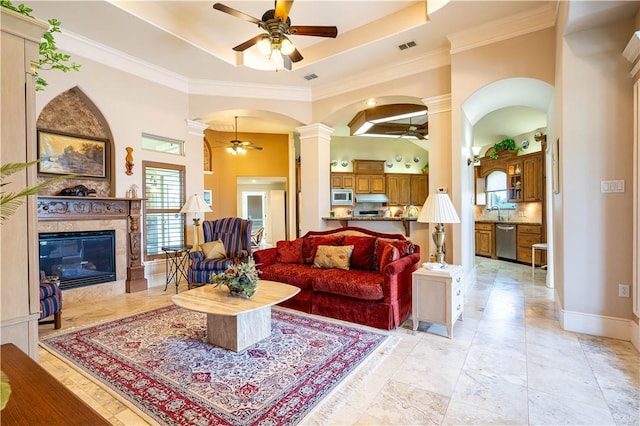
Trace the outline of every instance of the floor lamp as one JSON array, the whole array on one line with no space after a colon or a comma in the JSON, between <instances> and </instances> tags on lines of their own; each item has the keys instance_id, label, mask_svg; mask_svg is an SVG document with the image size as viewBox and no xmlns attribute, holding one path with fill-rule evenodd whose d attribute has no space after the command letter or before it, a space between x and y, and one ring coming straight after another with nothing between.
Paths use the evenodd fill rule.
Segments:
<instances>
[{"instance_id":1,"label":"floor lamp","mask_svg":"<svg viewBox=\"0 0 640 426\"><path fill-rule=\"evenodd\" d=\"M211 208L208 206L198 194L193 194L195 195L190 196L180 211L180 213L194 213L193 223L194 222L193 232L194 236L193 250L196 251L199 249L198 238L199 234L200 220L199 214L201 213L212 212Z\"/></svg>"},{"instance_id":2,"label":"floor lamp","mask_svg":"<svg viewBox=\"0 0 640 426\"><path fill-rule=\"evenodd\" d=\"M436 227L432 235L436 248L435 260L439 264L441 268L446 268L444 247L445 239L444 223L459 223L460 220L450 199L445 189L438 189L437 193L429 195L425 202L423 207L420 212L417 221L423 223L434 223Z\"/></svg>"}]
</instances>

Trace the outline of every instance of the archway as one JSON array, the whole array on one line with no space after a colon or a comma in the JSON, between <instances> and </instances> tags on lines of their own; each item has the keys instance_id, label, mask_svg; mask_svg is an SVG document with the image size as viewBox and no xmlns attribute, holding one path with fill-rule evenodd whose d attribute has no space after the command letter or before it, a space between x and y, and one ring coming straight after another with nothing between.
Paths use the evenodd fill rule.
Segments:
<instances>
[{"instance_id":1,"label":"archway","mask_svg":"<svg viewBox=\"0 0 640 426\"><path fill-rule=\"evenodd\" d=\"M548 116L547 112L551 105L554 94L554 87L541 80L526 78L511 78L494 82L478 90L465 101L462 105L463 116L466 121L462 127L469 130L463 133L463 140L460 144L470 152L474 142L474 128L485 117L496 111L503 110L510 107L528 107L542 112ZM547 276L547 285L553 287L552 272L553 244L552 238L553 227L550 203L547 203L545 209L542 213L547 229L546 234L549 245L548 257L549 261L549 272ZM546 160L546 175L550 176L550 166L551 162L549 148L544 153ZM546 179L545 194L545 199L551 201L550 179ZM470 236L473 232L472 220L467 229ZM474 253L469 252L469 260L473 263ZM474 180L474 173L469 173L469 179ZM469 182L470 187L474 187L473 182ZM472 237L468 241L475 241ZM532 131L536 129L528 129Z\"/></svg>"}]
</instances>

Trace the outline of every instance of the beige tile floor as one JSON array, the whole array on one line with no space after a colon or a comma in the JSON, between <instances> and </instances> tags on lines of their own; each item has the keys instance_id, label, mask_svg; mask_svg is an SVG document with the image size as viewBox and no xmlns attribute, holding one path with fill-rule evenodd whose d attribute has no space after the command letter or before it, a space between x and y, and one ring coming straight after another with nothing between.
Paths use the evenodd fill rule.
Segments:
<instances>
[{"instance_id":1,"label":"beige tile floor","mask_svg":"<svg viewBox=\"0 0 640 426\"><path fill-rule=\"evenodd\" d=\"M411 331L411 320L391 333L401 340L378 369L359 384L327 423L338 425L400 425L453 424L476 425L494 424L507 425L640 425L640 353L628 342L561 331L554 309L554 292L544 286L546 272L538 269L534 280L529 266L477 258L477 280L465 296L464 320L456 322L453 339L446 339L444 326L421 323L418 332ZM164 292L161 286L144 292L115 296L95 303L64 306L63 325L66 329L116 318L169 304L173 289ZM101 388L41 349L39 362L49 371L115 425L142 425L147 423ZM302 422L310 425L324 423L312 414ZM41 335L52 333L51 326L40 326Z\"/></svg>"}]
</instances>

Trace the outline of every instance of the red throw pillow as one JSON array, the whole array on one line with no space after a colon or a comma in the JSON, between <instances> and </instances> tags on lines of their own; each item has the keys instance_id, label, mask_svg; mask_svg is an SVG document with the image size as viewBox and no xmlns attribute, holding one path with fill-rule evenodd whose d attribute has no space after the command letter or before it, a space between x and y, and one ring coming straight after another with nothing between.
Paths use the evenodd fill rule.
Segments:
<instances>
[{"instance_id":1,"label":"red throw pillow","mask_svg":"<svg viewBox=\"0 0 640 426\"><path fill-rule=\"evenodd\" d=\"M351 256L351 267L356 269L375 270L375 259L376 237L360 236L346 236L343 244L346 246L353 245L354 249Z\"/></svg>"},{"instance_id":2,"label":"red throw pillow","mask_svg":"<svg viewBox=\"0 0 640 426\"><path fill-rule=\"evenodd\" d=\"M390 244L385 244L380 259L380 272L382 272L387 265L392 262L400 258L400 254L398 248Z\"/></svg>"},{"instance_id":3,"label":"red throw pillow","mask_svg":"<svg viewBox=\"0 0 640 426\"><path fill-rule=\"evenodd\" d=\"M341 246L344 239L344 236L315 236L317 237L310 238L311 242L311 246L310 251L308 246L303 248L304 252L310 256L308 257L303 257L303 261L306 263L313 263L316 253L318 245Z\"/></svg>"},{"instance_id":4,"label":"red throw pillow","mask_svg":"<svg viewBox=\"0 0 640 426\"><path fill-rule=\"evenodd\" d=\"M301 238L291 241L278 241L276 245L276 261L280 263L302 263L302 248L303 242Z\"/></svg>"}]
</instances>

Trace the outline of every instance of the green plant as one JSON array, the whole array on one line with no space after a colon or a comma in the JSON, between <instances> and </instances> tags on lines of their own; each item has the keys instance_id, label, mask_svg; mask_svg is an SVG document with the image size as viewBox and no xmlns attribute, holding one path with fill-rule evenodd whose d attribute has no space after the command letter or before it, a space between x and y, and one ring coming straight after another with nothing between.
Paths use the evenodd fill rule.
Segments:
<instances>
[{"instance_id":1,"label":"green plant","mask_svg":"<svg viewBox=\"0 0 640 426\"><path fill-rule=\"evenodd\" d=\"M61 22L55 19L49 19L48 22L50 26L48 30L42 35L42 41L39 46L39 62L36 69L43 70L49 70L56 69L66 73L72 70L79 71L80 65L74 62L69 63L71 55L60 53L55 42L54 33L61 32L60 28ZM0 6L4 7L26 16L34 18L31 14L32 9L22 4L16 6L9 0L0 0ZM38 72L35 73L36 81L35 91L42 91L48 84L45 79L40 76Z\"/></svg>"},{"instance_id":2,"label":"green plant","mask_svg":"<svg viewBox=\"0 0 640 426\"><path fill-rule=\"evenodd\" d=\"M492 159L498 159L499 155L499 151L505 150L508 151L521 151L522 148L517 147L515 141L512 139L507 138L493 145L493 151L488 155Z\"/></svg>"},{"instance_id":3,"label":"green plant","mask_svg":"<svg viewBox=\"0 0 640 426\"><path fill-rule=\"evenodd\" d=\"M244 263L240 263L229 265L226 271L218 274L211 274L210 281L216 287L223 285L227 286L231 294L244 295L247 297L251 297L255 292L257 288L259 272L256 268L256 264L252 261Z\"/></svg>"},{"instance_id":4,"label":"green plant","mask_svg":"<svg viewBox=\"0 0 640 426\"><path fill-rule=\"evenodd\" d=\"M421 170L422 170L423 173L427 171L428 171L429 167L429 163L427 163L429 162L425 163Z\"/></svg>"},{"instance_id":5,"label":"green plant","mask_svg":"<svg viewBox=\"0 0 640 426\"><path fill-rule=\"evenodd\" d=\"M55 182L71 178L76 175L64 175L41 183L30 187L27 187L17 192L11 192L7 193L0 191L0 222L9 218L23 202L25 197L38 194L38 192ZM39 159L25 163L8 163L0 167L0 189L9 183L5 182L5 178L13 174L23 170L38 163Z\"/></svg>"}]
</instances>

